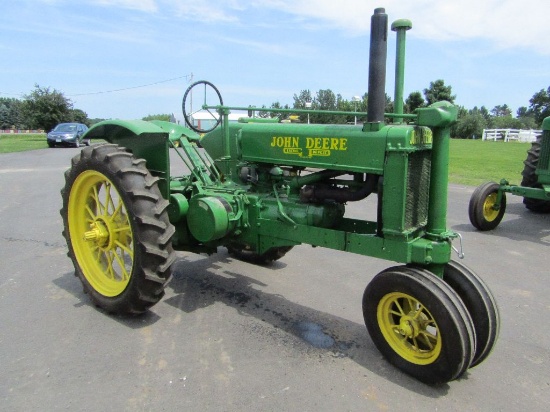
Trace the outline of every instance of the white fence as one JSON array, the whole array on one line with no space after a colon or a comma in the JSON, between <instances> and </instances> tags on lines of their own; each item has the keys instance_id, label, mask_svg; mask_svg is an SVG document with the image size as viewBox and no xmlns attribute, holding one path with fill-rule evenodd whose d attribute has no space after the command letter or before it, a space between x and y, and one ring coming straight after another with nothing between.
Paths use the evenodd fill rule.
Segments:
<instances>
[{"instance_id":1,"label":"white fence","mask_svg":"<svg viewBox=\"0 0 550 412\"><path fill-rule=\"evenodd\" d=\"M492 141L502 140L505 142L513 141L526 142L531 142L535 141L538 135L543 132L540 130L534 130L512 129L484 129L483 131L482 140L494 140Z\"/></svg>"}]
</instances>

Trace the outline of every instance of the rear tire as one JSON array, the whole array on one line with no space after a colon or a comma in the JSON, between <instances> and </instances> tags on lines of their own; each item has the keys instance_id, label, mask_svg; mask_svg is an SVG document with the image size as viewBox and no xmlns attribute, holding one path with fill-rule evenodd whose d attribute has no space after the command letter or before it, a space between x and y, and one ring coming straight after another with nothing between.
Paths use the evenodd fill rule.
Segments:
<instances>
[{"instance_id":1,"label":"rear tire","mask_svg":"<svg viewBox=\"0 0 550 412\"><path fill-rule=\"evenodd\" d=\"M470 221L478 230L485 231L491 230L497 227L503 218L506 208L506 196L503 192L499 209L495 211L494 207L497 201L499 187L499 184L492 182L488 182L476 188L470 199L468 212Z\"/></svg>"},{"instance_id":2,"label":"rear tire","mask_svg":"<svg viewBox=\"0 0 550 412\"><path fill-rule=\"evenodd\" d=\"M96 305L111 313L130 314L142 313L161 299L164 294L164 287L170 276L170 266L176 257L170 241L175 230L169 221L167 211L169 203L162 197L157 184L158 179L148 172L143 159L138 159L117 145L106 144L85 148L72 159L72 166L65 174L66 185L62 191L63 205L61 210L64 226L63 235L66 239L69 251L68 255L73 262L76 274L82 282L85 290Z\"/></svg>"},{"instance_id":3,"label":"rear tire","mask_svg":"<svg viewBox=\"0 0 550 412\"><path fill-rule=\"evenodd\" d=\"M542 137L540 135L532 144L531 148L527 153L527 157L524 163L524 169L522 172L523 179L520 186L532 188L542 188L542 185L539 183L535 172L539 161ZM543 213L550 213L550 201L539 199L524 197L522 202L525 204L526 208L534 212Z\"/></svg>"}]
</instances>

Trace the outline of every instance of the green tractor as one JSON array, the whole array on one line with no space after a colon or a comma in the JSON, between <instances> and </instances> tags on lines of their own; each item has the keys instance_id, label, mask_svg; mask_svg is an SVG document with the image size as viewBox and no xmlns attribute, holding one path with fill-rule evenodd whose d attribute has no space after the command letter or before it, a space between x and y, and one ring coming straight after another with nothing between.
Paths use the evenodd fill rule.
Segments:
<instances>
[{"instance_id":1,"label":"green tractor","mask_svg":"<svg viewBox=\"0 0 550 412\"><path fill-rule=\"evenodd\" d=\"M458 234L446 228L450 128L457 119L457 108L444 101L419 110L414 114L403 114L401 105L396 105L396 113L384 114L388 18L383 9L376 9L372 17L369 73L367 121L362 125L330 125L286 123L254 117L262 108L225 106L217 87L203 80L190 86L182 100L187 127L162 121L106 121L93 126L85 137L109 142L84 148L66 172L61 213L70 256L76 273L94 303L109 313L140 314L162 299L176 250L211 254L223 248L240 257L245 256L255 263L279 260L296 245L305 244L389 260L398 263L375 276L365 289L362 305L365 323L375 345L392 364L425 383L436 384L451 381L486 359L496 343L500 323L496 303L486 284L469 268L450 259ZM396 102L402 102L405 32L412 27L409 20L397 20L391 27L397 33ZM377 198L376 222L346 217L346 204L362 201L371 195ZM171 172L171 158L180 158L187 171L181 174ZM279 113L296 115L313 113L304 109L278 109ZM241 111L254 114L230 123L229 115ZM210 114L210 122L196 123L197 112ZM365 116L357 112L329 112L333 115ZM196 113L191 107L192 96L202 104Z\"/></svg>"},{"instance_id":2,"label":"green tractor","mask_svg":"<svg viewBox=\"0 0 550 412\"><path fill-rule=\"evenodd\" d=\"M542 127L543 131L532 144L531 148L527 153L527 157L524 163L524 169L522 173L522 180L520 185L510 185L508 181L504 179L500 183L488 182L478 186L470 198L469 207L469 218L473 226L482 231L487 231L496 228L502 220L506 209L506 192L514 195L523 196L523 202L528 210L540 213L550 213L550 117L546 117L543 122Z\"/></svg>"}]
</instances>

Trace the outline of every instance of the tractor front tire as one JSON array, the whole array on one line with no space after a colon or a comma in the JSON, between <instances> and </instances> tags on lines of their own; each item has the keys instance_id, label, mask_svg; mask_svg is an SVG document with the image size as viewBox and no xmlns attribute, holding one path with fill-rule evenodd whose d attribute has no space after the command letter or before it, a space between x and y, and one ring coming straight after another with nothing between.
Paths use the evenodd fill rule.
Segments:
<instances>
[{"instance_id":1,"label":"tractor front tire","mask_svg":"<svg viewBox=\"0 0 550 412\"><path fill-rule=\"evenodd\" d=\"M505 193L502 193L501 203L498 209L495 209L498 197L499 184L492 182L488 182L477 187L470 198L469 207L469 217L471 224L479 230L484 231L492 230L498 226L504 215L506 208L506 198Z\"/></svg>"},{"instance_id":2,"label":"tractor front tire","mask_svg":"<svg viewBox=\"0 0 550 412\"><path fill-rule=\"evenodd\" d=\"M475 350L475 333L471 318L459 297L446 283L431 272L403 266L388 269L378 274L368 285L363 296L363 312L365 323L371 338L379 350L389 362L406 373L427 384L442 384L458 378L467 370L472 361Z\"/></svg>"},{"instance_id":3,"label":"tractor front tire","mask_svg":"<svg viewBox=\"0 0 550 412\"><path fill-rule=\"evenodd\" d=\"M463 302L467 309L472 319L476 337L476 350L470 367L477 366L487 358L493 349L498 337L500 328L500 318L496 301L491 292L483 280L470 269L458 262L454 261L451 261L445 266L443 280L456 292Z\"/></svg>"},{"instance_id":4,"label":"tractor front tire","mask_svg":"<svg viewBox=\"0 0 550 412\"><path fill-rule=\"evenodd\" d=\"M539 161L541 145L541 138L539 135L527 153L527 157L524 163L524 169L522 172L523 179L522 177L521 187L538 188L542 188L541 184L537 181L536 169ZM522 202L525 204L526 208L534 212L543 213L550 213L550 201L539 199L524 197Z\"/></svg>"},{"instance_id":5,"label":"tractor front tire","mask_svg":"<svg viewBox=\"0 0 550 412\"><path fill-rule=\"evenodd\" d=\"M110 313L125 314L138 314L145 311L160 300L164 294L164 287L170 276L170 267L176 257L170 240L175 230L169 221L167 211L169 202L164 199L157 185L158 178L153 177L145 166L145 160L137 159L123 148L112 144L86 147L72 159L71 168L64 173L66 182L62 192L63 206L61 210L64 226L63 234L68 244L68 255L73 262L75 272L94 303Z\"/></svg>"}]
</instances>

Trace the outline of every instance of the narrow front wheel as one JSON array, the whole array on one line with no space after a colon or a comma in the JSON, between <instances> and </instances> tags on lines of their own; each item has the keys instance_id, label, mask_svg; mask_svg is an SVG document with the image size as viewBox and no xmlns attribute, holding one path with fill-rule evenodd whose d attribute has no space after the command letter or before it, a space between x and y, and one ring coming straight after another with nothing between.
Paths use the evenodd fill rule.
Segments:
<instances>
[{"instance_id":1,"label":"narrow front wheel","mask_svg":"<svg viewBox=\"0 0 550 412\"><path fill-rule=\"evenodd\" d=\"M470 199L469 206L469 219L473 226L482 231L486 231L491 230L497 227L503 218L506 208L506 198L505 193L502 193L500 204L498 201L499 184L492 182L488 182L476 188Z\"/></svg>"},{"instance_id":2,"label":"narrow front wheel","mask_svg":"<svg viewBox=\"0 0 550 412\"><path fill-rule=\"evenodd\" d=\"M470 269L461 263L455 261L451 261L445 266L443 279L457 293L464 303L472 319L476 336L476 350L470 367L474 367L484 361L489 355L493 349L498 337L500 328L500 317L496 301L488 287L481 278Z\"/></svg>"},{"instance_id":3,"label":"narrow front wheel","mask_svg":"<svg viewBox=\"0 0 550 412\"><path fill-rule=\"evenodd\" d=\"M434 384L444 383L457 378L465 372L471 363L475 348L475 336L470 318L460 299L454 293L442 280L430 273L402 266L388 269L378 274L368 285L363 296L363 315L369 333L376 346L388 361L406 373L425 383Z\"/></svg>"}]
</instances>

